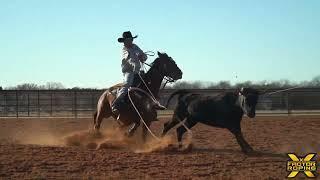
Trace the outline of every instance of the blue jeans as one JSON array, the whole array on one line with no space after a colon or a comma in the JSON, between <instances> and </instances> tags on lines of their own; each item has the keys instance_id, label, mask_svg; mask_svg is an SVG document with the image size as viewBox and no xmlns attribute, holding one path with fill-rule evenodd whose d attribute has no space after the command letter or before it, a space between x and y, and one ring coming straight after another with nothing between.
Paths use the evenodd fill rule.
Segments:
<instances>
[{"instance_id":1,"label":"blue jeans","mask_svg":"<svg viewBox=\"0 0 320 180\"><path fill-rule=\"evenodd\" d=\"M129 87L131 87L134 81L134 78L136 73L132 72L130 73L124 73L124 85L119 91L117 94L117 98L123 94L127 94Z\"/></svg>"},{"instance_id":2,"label":"blue jeans","mask_svg":"<svg viewBox=\"0 0 320 180\"><path fill-rule=\"evenodd\" d=\"M128 92L129 86L130 88L133 84L135 76L136 73L132 72L130 73L124 73L124 85L119 91L117 94L116 100L113 102L112 107L112 111L114 112L118 111L119 113L120 107L124 98Z\"/></svg>"}]
</instances>

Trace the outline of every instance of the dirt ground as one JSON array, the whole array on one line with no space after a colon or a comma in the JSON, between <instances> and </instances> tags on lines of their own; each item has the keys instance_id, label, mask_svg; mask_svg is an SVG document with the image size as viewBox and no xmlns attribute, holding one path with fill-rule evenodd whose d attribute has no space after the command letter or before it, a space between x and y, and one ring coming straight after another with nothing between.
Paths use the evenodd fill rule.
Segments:
<instances>
[{"instance_id":1,"label":"dirt ground","mask_svg":"<svg viewBox=\"0 0 320 180\"><path fill-rule=\"evenodd\" d=\"M31 178L42 179L64 179L68 178L83 179L107 179L111 178L118 179L285 179L289 173L286 171L287 153L292 152L304 157L307 153L317 153L317 160L320 160L320 117L288 117L257 117L253 119L244 119L242 123L243 135L256 152L252 155L244 155L232 134L224 129L215 128L199 124L192 129L192 136L186 133L184 137L185 147L178 150L176 143L175 128L164 138L160 141L155 140L150 136L147 145L142 145L138 133L134 138L126 139L117 129L117 124L110 119L104 120L102 133L99 137L88 130L92 125L91 119L31 119L27 118L11 119L0 119L0 179L12 178L17 179L27 179ZM163 123L169 118L162 118L159 122L155 122L150 128L159 136ZM306 176L299 172L298 177L302 178Z\"/></svg>"}]
</instances>

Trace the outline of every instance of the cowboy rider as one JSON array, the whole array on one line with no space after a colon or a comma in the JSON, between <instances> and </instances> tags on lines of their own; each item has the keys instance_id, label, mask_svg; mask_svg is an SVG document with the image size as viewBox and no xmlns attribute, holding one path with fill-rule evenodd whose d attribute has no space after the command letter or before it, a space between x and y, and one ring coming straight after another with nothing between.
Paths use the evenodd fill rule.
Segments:
<instances>
[{"instance_id":1,"label":"cowboy rider","mask_svg":"<svg viewBox=\"0 0 320 180\"><path fill-rule=\"evenodd\" d=\"M125 31L127 32L123 32L122 37L118 38L118 42L124 44L122 52L122 62L121 64L122 72L124 76L124 85L119 91L117 95L116 99L112 104L112 112L117 116L117 120L119 120L120 116L120 114L119 110L122 102L128 91L129 87L131 87L132 86L135 79L140 72L141 66L142 68L141 63L144 63L147 59L147 55L137 46L139 45L134 44L133 41L138 36L132 36L131 32L129 31ZM159 104L156 104L155 108L158 109L163 109L166 108Z\"/></svg>"}]
</instances>

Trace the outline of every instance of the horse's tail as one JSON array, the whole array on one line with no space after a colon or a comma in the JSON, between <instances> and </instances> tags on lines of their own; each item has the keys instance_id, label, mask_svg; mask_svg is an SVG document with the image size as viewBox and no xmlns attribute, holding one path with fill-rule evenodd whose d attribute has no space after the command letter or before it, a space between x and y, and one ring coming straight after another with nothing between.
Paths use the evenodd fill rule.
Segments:
<instances>
[{"instance_id":1,"label":"horse's tail","mask_svg":"<svg viewBox=\"0 0 320 180\"><path fill-rule=\"evenodd\" d=\"M171 100L174 96L179 95L178 98L180 101L180 98L187 94L192 93L190 91L186 90L182 89L184 90L178 90L171 94L167 101L166 107L168 107L169 104Z\"/></svg>"}]
</instances>

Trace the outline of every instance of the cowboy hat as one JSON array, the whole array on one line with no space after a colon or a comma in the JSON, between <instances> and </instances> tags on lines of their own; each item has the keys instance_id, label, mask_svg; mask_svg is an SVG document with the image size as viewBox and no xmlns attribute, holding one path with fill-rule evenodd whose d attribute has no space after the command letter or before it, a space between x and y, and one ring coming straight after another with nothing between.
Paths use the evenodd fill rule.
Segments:
<instances>
[{"instance_id":1,"label":"cowboy hat","mask_svg":"<svg viewBox=\"0 0 320 180\"><path fill-rule=\"evenodd\" d=\"M125 33L124 31L121 38L118 38L118 42L122 43L122 41L123 43L125 39L130 39L128 38L133 39L139 37L137 35L133 37L130 31L126 31Z\"/></svg>"}]
</instances>

